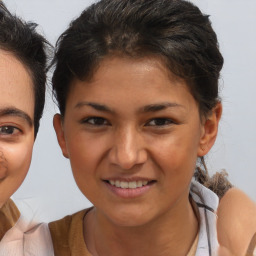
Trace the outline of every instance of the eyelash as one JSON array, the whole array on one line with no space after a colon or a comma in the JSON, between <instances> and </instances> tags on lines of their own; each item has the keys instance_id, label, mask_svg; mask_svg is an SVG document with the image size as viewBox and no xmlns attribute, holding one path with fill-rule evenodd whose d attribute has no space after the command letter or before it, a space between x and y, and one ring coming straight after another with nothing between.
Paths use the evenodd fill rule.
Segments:
<instances>
[{"instance_id":1,"label":"eyelash","mask_svg":"<svg viewBox=\"0 0 256 256\"><path fill-rule=\"evenodd\" d=\"M164 127L169 126L176 123L171 119L167 118L153 118L145 124L145 126L149 126ZM101 126L110 125L110 123L105 118L99 117L90 117L81 121L82 124L87 124L93 126ZM154 124L149 124L154 121L156 123ZM91 122L93 119L94 123ZM160 121L160 125L159 123Z\"/></svg>"}]
</instances>

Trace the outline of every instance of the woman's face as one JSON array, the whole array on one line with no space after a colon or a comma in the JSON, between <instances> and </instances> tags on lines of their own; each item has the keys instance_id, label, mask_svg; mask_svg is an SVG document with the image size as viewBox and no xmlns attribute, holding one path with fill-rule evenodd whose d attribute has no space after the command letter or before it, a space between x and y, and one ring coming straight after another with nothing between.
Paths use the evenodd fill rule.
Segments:
<instances>
[{"instance_id":1,"label":"woman's face","mask_svg":"<svg viewBox=\"0 0 256 256\"><path fill-rule=\"evenodd\" d=\"M29 74L25 67L11 53L1 50L0 51L0 208L18 188L20 186L26 175L31 161L32 149L34 141L34 126L33 124L34 108L33 84Z\"/></svg>"},{"instance_id":2,"label":"woman's face","mask_svg":"<svg viewBox=\"0 0 256 256\"><path fill-rule=\"evenodd\" d=\"M171 75L160 61L153 59L134 60L116 57L103 60L90 82L74 80L67 99L65 116L62 124L59 114L55 116L54 123L59 143L65 156L70 159L75 180L82 193L93 203L100 215L105 217L115 224L129 226L143 225L165 214L170 214L187 209L188 201L189 186L193 175L197 158L208 151L205 145L207 130L200 120L198 105L189 91L184 81Z\"/></svg>"}]
</instances>

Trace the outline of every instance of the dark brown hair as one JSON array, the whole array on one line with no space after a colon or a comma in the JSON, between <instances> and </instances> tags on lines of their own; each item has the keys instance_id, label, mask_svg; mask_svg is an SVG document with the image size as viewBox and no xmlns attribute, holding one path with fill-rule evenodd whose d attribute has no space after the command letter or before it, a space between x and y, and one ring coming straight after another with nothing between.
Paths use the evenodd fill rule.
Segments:
<instances>
[{"instance_id":1,"label":"dark brown hair","mask_svg":"<svg viewBox=\"0 0 256 256\"><path fill-rule=\"evenodd\" d=\"M46 49L50 49L48 43L44 37L36 32L37 24L24 21L9 12L4 4L0 0L0 49L10 52L26 66L30 72L32 79L34 87L35 106L34 113L34 123L35 137L38 131L40 119L41 119L44 107L45 99L46 70L47 58Z\"/></svg>"}]
</instances>

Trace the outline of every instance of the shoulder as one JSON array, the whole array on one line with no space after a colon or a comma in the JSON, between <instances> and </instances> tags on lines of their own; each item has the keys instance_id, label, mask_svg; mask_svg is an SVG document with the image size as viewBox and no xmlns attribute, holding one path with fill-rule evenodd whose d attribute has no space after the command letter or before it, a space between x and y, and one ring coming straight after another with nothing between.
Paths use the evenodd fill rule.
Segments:
<instances>
[{"instance_id":1,"label":"shoulder","mask_svg":"<svg viewBox=\"0 0 256 256\"><path fill-rule=\"evenodd\" d=\"M54 248L54 251L56 256L60 255L64 256L69 255L71 255L71 249L73 242L72 240L79 234L82 232L83 226L83 219L88 209L87 209L80 211L72 215L67 216L62 219L49 223L49 228L51 235Z\"/></svg>"},{"instance_id":2,"label":"shoulder","mask_svg":"<svg viewBox=\"0 0 256 256\"><path fill-rule=\"evenodd\" d=\"M228 190L221 200L218 209L218 220L217 222L218 238L220 245L226 248L230 251L235 255L245 255L251 240L256 232L256 204L244 193L240 190L236 188L231 188L233 189Z\"/></svg>"}]
</instances>

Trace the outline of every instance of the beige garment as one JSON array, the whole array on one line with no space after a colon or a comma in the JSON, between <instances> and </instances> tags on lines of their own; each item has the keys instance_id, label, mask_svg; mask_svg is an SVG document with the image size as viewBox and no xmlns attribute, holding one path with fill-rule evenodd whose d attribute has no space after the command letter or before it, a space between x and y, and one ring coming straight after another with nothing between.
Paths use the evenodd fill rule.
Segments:
<instances>
[{"instance_id":1,"label":"beige garment","mask_svg":"<svg viewBox=\"0 0 256 256\"><path fill-rule=\"evenodd\" d=\"M19 218L20 217L20 213L18 209L14 203L10 198L0 210L0 242L4 236L8 230L9 230L15 225Z\"/></svg>"},{"instance_id":2,"label":"beige garment","mask_svg":"<svg viewBox=\"0 0 256 256\"><path fill-rule=\"evenodd\" d=\"M66 217L60 220L53 222L49 224L49 228L51 233L53 244L55 256L93 256L89 252L84 241L83 230L83 221L85 216L91 208L87 209ZM198 241L198 234L195 240L187 256L194 256L196 252Z\"/></svg>"},{"instance_id":3,"label":"beige garment","mask_svg":"<svg viewBox=\"0 0 256 256\"><path fill-rule=\"evenodd\" d=\"M7 231L5 235L0 242L0 256L54 256L51 237L47 224L41 224L35 225L31 222L26 221L26 219L21 216L15 225L11 229Z\"/></svg>"},{"instance_id":4,"label":"beige garment","mask_svg":"<svg viewBox=\"0 0 256 256\"><path fill-rule=\"evenodd\" d=\"M35 224L31 219L33 218L24 218L20 213L13 201L10 198L5 205L0 209L0 238L1 236L0 245L0 256L53 256L53 250L51 238L49 230L47 224Z\"/></svg>"}]
</instances>

